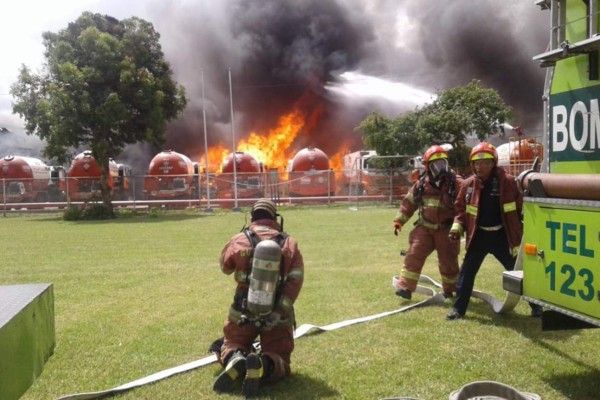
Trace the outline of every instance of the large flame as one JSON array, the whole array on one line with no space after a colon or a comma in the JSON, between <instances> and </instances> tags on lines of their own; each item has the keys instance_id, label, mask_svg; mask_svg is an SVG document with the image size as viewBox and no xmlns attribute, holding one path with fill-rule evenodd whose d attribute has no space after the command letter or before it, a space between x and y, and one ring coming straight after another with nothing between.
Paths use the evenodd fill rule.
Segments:
<instances>
[{"instance_id":1,"label":"large flame","mask_svg":"<svg viewBox=\"0 0 600 400\"><path fill-rule=\"evenodd\" d=\"M302 133L310 133L315 127L323 112L322 107L312 105L311 110L305 114L303 104L308 104L309 96L304 96L289 113L280 117L276 127L265 134L255 132L251 132L247 139L240 141L237 145L236 151L248 153L254 157L266 168L275 168L282 172L286 170L288 162L295 154L298 149L292 149L292 143ZM221 144L208 148L208 168L209 172L221 171L223 163L231 151ZM206 158L201 155L199 164L202 169L206 168Z\"/></svg>"},{"instance_id":2,"label":"large flame","mask_svg":"<svg viewBox=\"0 0 600 400\"><path fill-rule=\"evenodd\" d=\"M330 168L335 171L340 171L344 169L344 164L343 159L344 155L348 154L349 152L349 146L345 144L334 154L334 155L330 156L329 163L330 161Z\"/></svg>"},{"instance_id":3,"label":"large flame","mask_svg":"<svg viewBox=\"0 0 600 400\"><path fill-rule=\"evenodd\" d=\"M230 151L231 150L226 148L220 144L215 146L209 147L208 152L208 171L213 172L220 171L223 163ZM199 166L206 172L206 157L202 156L199 162Z\"/></svg>"},{"instance_id":4,"label":"large flame","mask_svg":"<svg viewBox=\"0 0 600 400\"><path fill-rule=\"evenodd\" d=\"M301 131L305 124L305 116L297 109L286 115L280 117L277 128L273 129L263 136L252 131L247 140L242 140L237 147L237 151L247 152L253 156L267 168L285 169L290 158L291 154L290 146Z\"/></svg>"}]
</instances>

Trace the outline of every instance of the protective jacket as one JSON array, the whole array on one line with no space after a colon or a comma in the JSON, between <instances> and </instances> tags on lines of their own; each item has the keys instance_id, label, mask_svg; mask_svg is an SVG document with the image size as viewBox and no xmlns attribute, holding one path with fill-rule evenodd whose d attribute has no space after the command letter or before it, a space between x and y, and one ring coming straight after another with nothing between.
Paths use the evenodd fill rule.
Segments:
<instances>
[{"instance_id":1,"label":"protective jacket","mask_svg":"<svg viewBox=\"0 0 600 400\"><path fill-rule=\"evenodd\" d=\"M523 227L521 218L523 201L522 194L519 192L515 178L511 175L507 174L504 169L496 167L488 179L492 179L495 175L498 181L499 198L501 209L501 216L502 224L509 246L514 255L520 245L523 233ZM458 193L455 204L455 208L457 213L452 226L452 230L456 230L461 233L466 232L466 247L468 250L478 226L480 196L484 184L476 175L472 175L463 182Z\"/></svg>"},{"instance_id":2,"label":"protective jacket","mask_svg":"<svg viewBox=\"0 0 600 400\"><path fill-rule=\"evenodd\" d=\"M458 262L458 256L460 249L460 244L449 240L448 235L454 216L454 199L459 186L462 182L462 177L449 173L441 176L437 185L429 179L431 175L427 174L415 183L403 200L395 219L403 225L410 219L418 209L419 215L414 228L409 235L409 249L405 255L404 262L397 285L397 289L404 289L411 292L415 291L424 265L428 256L436 249L438 256L438 266L442 279L442 285L445 293L453 293L456 289L457 279L459 271Z\"/></svg>"},{"instance_id":3,"label":"protective jacket","mask_svg":"<svg viewBox=\"0 0 600 400\"><path fill-rule=\"evenodd\" d=\"M414 225L422 225L427 228L438 230L443 227L448 228L451 226L455 214L454 209L454 198L463 178L452 173L443 175L440 179L440 183L439 187L430 181L430 177L428 173L422 178L424 181L419 180L413 185L403 200L396 216L394 220L399 222L403 225L411 218L416 211L420 209L419 218Z\"/></svg>"},{"instance_id":4,"label":"protective jacket","mask_svg":"<svg viewBox=\"0 0 600 400\"><path fill-rule=\"evenodd\" d=\"M229 319L236 323L240 318L243 311L243 303L247 296L248 291L253 247L244 233L240 232L230 239L222 251L220 259L221 271L226 274L233 274L237 285L233 303L230 309ZM303 282L303 259L295 239L288 235L282 245L283 258L281 264L280 279L274 309L282 315L282 324L290 325L294 323L293 305L300 292ZM249 229L255 232L261 240L274 238L281 232L281 227L276 221L268 219L261 219L251 223Z\"/></svg>"}]
</instances>

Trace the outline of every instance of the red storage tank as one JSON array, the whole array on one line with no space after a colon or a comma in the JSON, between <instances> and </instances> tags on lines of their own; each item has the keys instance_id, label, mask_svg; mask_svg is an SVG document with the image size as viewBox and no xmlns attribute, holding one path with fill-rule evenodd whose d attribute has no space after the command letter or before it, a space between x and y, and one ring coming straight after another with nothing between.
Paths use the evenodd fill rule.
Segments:
<instances>
[{"instance_id":1,"label":"red storage tank","mask_svg":"<svg viewBox=\"0 0 600 400\"><path fill-rule=\"evenodd\" d=\"M255 157L248 153L244 152L235 152L235 172L237 184L237 194L238 198L258 198L263 196L263 187L262 164L257 161ZM231 152L225 159L223 163L221 172L217 177L218 196L221 198L234 198L233 190L234 174L234 158Z\"/></svg>"},{"instance_id":2,"label":"red storage tank","mask_svg":"<svg viewBox=\"0 0 600 400\"><path fill-rule=\"evenodd\" d=\"M87 201L93 199L101 199L101 193L100 184L102 172L91 151L87 150L77 155L72 161L70 168L67 174L67 195L71 201ZM119 179L119 168L115 160L109 159L109 171L107 183L112 193L118 188L114 181Z\"/></svg>"},{"instance_id":3,"label":"red storage tank","mask_svg":"<svg viewBox=\"0 0 600 400\"><path fill-rule=\"evenodd\" d=\"M0 161L0 178L4 187L0 187L0 200L8 202L35 202L58 201L63 200L64 174L62 167L51 167L47 165L42 161L36 158L9 155L4 157Z\"/></svg>"},{"instance_id":4,"label":"red storage tank","mask_svg":"<svg viewBox=\"0 0 600 400\"><path fill-rule=\"evenodd\" d=\"M517 176L522 172L531 168L536 157L538 157L540 162L543 161L543 144L533 138L524 138L522 139L512 139L508 142L497 147L498 157L498 166L505 168L512 175Z\"/></svg>"},{"instance_id":5,"label":"red storage tank","mask_svg":"<svg viewBox=\"0 0 600 400\"><path fill-rule=\"evenodd\" d=\"M290 196L326 196L334 194L335 186L334 175L330 168L330 164L328 156L318 148L312 147L301 149L290 162L288 166L289 192Z\"/></svg>"},{"instance_id":6,"label":"red storage tank","mask_svg":"<svg viewBox=\"0 0 600 400\"><path fill-rule=\"evenodd\" d=\"M144 185L144 192L147 199L191 199L193 191L197 186L197 175L194 169L194 163L187 156L171 150L167 150L158 154L151 160Z\"/></svg>"}]
</instances>

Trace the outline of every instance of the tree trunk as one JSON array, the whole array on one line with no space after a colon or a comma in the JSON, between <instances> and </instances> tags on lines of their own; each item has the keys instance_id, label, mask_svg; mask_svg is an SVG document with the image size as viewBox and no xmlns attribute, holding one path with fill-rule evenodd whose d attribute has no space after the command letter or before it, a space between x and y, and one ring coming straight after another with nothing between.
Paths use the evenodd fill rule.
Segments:
<instances>
[{"instance_id":1,"label":"tree trunk","mask_svg":"<svg viewBox=\"0 0 600 400\"><path fill-rule=\"evenodd\" d=\"M104 154L98 156L97 161L98 163L98 159L102 161L99 162L102 171L100 184L103 203L107 208L112 216L113 212L113 208L111 192L111 187L109 184L110 173L109 164L109 157Z\"/></svg>"}]
</instances>

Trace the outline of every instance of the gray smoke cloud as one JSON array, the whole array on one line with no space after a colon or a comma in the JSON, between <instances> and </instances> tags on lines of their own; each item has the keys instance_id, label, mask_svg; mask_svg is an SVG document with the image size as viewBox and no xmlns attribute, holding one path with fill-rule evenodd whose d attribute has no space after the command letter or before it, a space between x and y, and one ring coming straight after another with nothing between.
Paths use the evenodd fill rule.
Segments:
<instances>
[{"instance_id":1,"label":"gray smoke cloud","mask_svg":"<svg viewBox=\"0 0 600 400\"><path fill-rule=\"evenodd\" d=\"M414 103L391 102L387 99L348 97L330 89L344 84L341 74L351 71L400 83L431 93L480 79L485 87L496 89L515 112L514 125L521 125L527 132L541 129L544 71L531 60L532 56L544 52L548 39L548 13L540 11L532 2L519 0L455 0L443 3L438 0L149 0L142 3L124 5L116 0L107 0L106 13L121 19L135 14L150 21L161 35L163 50L173 69L176 80L185 86L190 101L182 117L168 125L164 149L154 149L144 145L131 145L118 158L125 159L143 174L150 160L158 151L169 148L183 153L196 161L204 152L203 105L207 116L208 146L222 144L229 148L232 143L228 70L232 75L235 131L238 141L253 131L264 132L273 127L279 117L298 106L309 115L318 115L311 129L303 132L294 144L297 150L311 144L332 155L343 142L355 148L361 147L361 136L353 130L372 110L381 111L393 117L416 107ZM202 101L203 88L206 101Z\"/></svg>"},{"instance_id":2,"label":"gray smoke cloud","mask_svg":"<svg viewBox=\"0 0 600 400\"><path fill-rule=\"evenodd\" d=\"M186 87L192 101L183 118L169 127L167 146L185 148L200 155L203 148L202 135L201 70L204 74L207 109L209 146L218 142L231 145L228 69L232 72L236 135L242 140L250 131L263 132L274 126L278 117L289 111L302 100L307 112L322 106L322 116L313 130L303 133L297 147L310 144L321 148L327 153L335 152L342 141L360 147L361 140L353 128L372 111L377 110L395 116L415 107L415 104L391 104L381 99L354 99L350 102L324 89L339 82L339 74L353 70L414 86L432 93L479 79L483 85L497 90L514 111L516 124L534 132L541 127L541 101L544 73L530 58L543 51L547 41L546 28L549 16L531 3L518 0L478 0L475 6L471 0L457 0L442 4L435 0L342 0L325 2L317 0L226 0L210 6L205 2L198 7L178 6L176 2L162 2L155 25L163 35L164 49L179 79Z\"/></svg>"}]
</instances>

